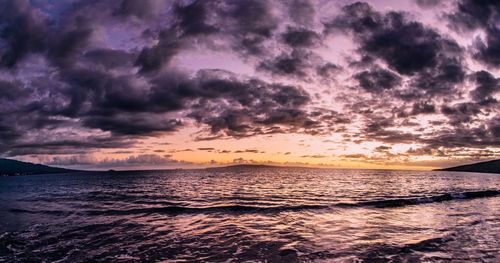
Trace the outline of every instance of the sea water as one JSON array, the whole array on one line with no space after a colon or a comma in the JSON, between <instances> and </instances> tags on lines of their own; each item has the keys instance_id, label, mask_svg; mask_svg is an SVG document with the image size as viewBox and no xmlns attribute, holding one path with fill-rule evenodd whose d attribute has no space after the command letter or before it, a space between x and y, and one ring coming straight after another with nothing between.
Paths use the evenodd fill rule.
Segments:
<instances>
[{"instance_id":1,"label":"sea water","mask_svg":"<svg viewBox=\"0 0 500 263\"><path fill-rule=\"evenodd\" d=\"M309 169L303 168L236 167L216 169L155 171L99 172L11 177L0 178L0 262L275 262L432 262L437 261L500 262L500 175L461 172Z\"/></svg>"}]
</instances>

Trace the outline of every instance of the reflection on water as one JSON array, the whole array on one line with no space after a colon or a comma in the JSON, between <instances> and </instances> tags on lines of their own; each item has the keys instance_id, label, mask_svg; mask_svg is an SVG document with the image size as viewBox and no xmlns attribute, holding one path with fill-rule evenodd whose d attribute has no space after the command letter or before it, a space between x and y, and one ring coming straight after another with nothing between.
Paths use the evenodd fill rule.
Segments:
<instances>
[{"instance_id":1,"label":"reflection on water","mask_svg":"<svg viewBox=\"0 0 500 263\"><path fill-rule=\"evenodd\" d=\"M500 233L500 176L491 174L431 172L250 168L212 170L105 173L17 177L0 178L0 262L38 262L42 261L77 262L100 261L129 262L153 262L165 260L169 262L234 262L253 261L284 262L353 262L357 261L378 262L451 261L498 262Z\"/></svg>"}]
</instances>

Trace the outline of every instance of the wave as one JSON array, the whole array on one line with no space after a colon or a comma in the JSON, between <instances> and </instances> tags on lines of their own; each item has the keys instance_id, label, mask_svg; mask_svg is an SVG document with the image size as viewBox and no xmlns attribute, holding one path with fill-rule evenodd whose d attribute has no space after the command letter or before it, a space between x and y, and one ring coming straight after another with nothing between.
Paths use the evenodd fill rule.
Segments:
<instances>
[{"instance_id":1,"label":"wave","mask_svg":"<svg viewBox=\"0 0 500 263\"><path fill-rule=\"evenodd\" d=\"M280 206L264 207L256 206L234 205L227 205L225 206L197 207L169 206L163 207L159 207L137 208L120 210L116 209L96 210L89 210L77 212L75 211L76 214L81 214L93 216L129 215L138 214L151 214L155 213L162 214L170 214L174 215L179 214L187 214L191 213L195 214L204 213L267 213L289 211L311 210L326 209L332 207L327 205L308 205L286 206ZM72 213L65 211L42 210L12 209L8 210L13 213L42 214L61 216L66 216Z\"/></svg>"},{"instance_id":2,"label":"wave","mask_svg":"<svg viewBox=\"0 0 500 263\"><path fill-rule=\"evenodd\" d=\"M16 208L11 209L8 210L6 210L12 213L31 214L42 214L56 216L67 216L71 215L71 212L58 210L32 210Z\"/></svg>"},{"instance_id":3,"label":"wave","mask_svg":"<svg viewBox=\"0 0 500 263\"><path fill-rule=\"evenodd\" d=\"M157 213L164 214L175 214L198 213L214 213L218 212L233 213L258 213L275 212L292 211L309 210L326 209L331 207L327 205L308 205L286 206L278 206L264 207L256 206L234 205L227 205L225 206L197 207L191 207L173 206L163 207L141 208L122 210L87 211L89 212L86 214L95 215L112 215L145 214Z\"/></svg>"},{"instance_id":4,"label":"wave","mask_svg":"<svg viewBox=\"0 0 500 263\"><path fill-rule=\"evenodd\" d=\"M463 200L479 198L492 197L500 195L500 190L486 190L482 191L475 191L455 193L447 193L439 195L422 197L364 201L352 203L338 203L331 205L296 205L274 206L261 206L231 205L200 207L170 206L156 207L136 208L119 210L117 209L95 210L71 211L37 210L15 209L8 210L11 212L18 213L45 214L59 216L66 216L74 213L95 216L125 215L140 214L169 214L174 215L181 214L218 213L274 213L292 211L330 209L334 207L341 208L369 207L382 208L400 207L404 206L433 203L455 200Z\"/></svg>"},{"instance_id":5,"label":"wave","mask_svg":"<svg viewBox=\"0 0 500 263\"><path fill-rule=\"evenodd\" d=\"M435 203L447 201L471 199L488 197L492 197L500 195L500 190L485 190L483 191L475 191L455 193L448 193L432 196L428 196L411 198L389 199L384 200L364 201L353 203L339 203L335 206L344 207L374 207L379 208L400 207L404 206L431 203Z\"/></svg>"}]
</instances>

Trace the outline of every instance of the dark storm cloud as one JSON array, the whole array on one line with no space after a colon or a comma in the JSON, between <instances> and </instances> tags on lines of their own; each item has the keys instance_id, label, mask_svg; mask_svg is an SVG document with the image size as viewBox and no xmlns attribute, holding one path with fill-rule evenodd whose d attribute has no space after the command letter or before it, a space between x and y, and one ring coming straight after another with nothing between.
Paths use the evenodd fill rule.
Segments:
<instances>
[{"instance_id":1,"label":"dark storm cloud","mask_svg":"<svg viewBox=\"0 0 500 263\"><path fill-rule=\"evenodd\" d=\"M355 59L350 59L349 62L349 66L350 66L357 69L357 68L361 69L366 68L373 65L375 63L375 59L373 56L364 54L361 58L357 60Z\"/></svg>"},{"instance_id":2,"label":"dark storm cloud","mask_svg":"<svg viewBox=\"0 0 500 263\"><path fill-rule=\"evenodd\" d=\"M0 80L0 153L9 149L31 131L35 131L45 129L52 129L66 123L64 120L56 119L49 115L40 112L46 105L40 101L44 101L45 92L40 88L25 86L21 81L12 81Z\"/></svg>"},{"instance_id":3,"label":"dark storm cloud","mask_svg":"<svg viewBox=\"0 0 500 263\"><path fill-rule=\"evenodd\" d=\"M326 79L331 78L333 79L337 74L338 73L342 71L342 67L339 66L335 64L328 62L324 64L316 67L316 73L320 76Z\"/></svg>"},{"instance_id":4,"label":"dark storm cloud","mask_svg":"<svg viewBox=\"0 0 500 263\"><path fill-rule=\"evenodd\" d=\"M86 127L99 129L104 131L108 131L118 135L156 135L154 134L176 131L183 123L177 119L169 119L164 117L151 114L117 114L111 117L109 116L93 116L84 118L83 122Z\"/></svg>"},{"instance_id":5,"label":"dark storm cloud","mask_svg":"<svg viewBox=\"0 0 500 263\"><path fill-rule=\"evenodd\" d=\"M183 84L178 85L174 82L166 83L164 87L154 86L148 88L134 85L134 78L126 76L116 77L98 70L74 69L62 72L63 81L71 85L69 89L63 91L67 97L68 103L63 107L52 114L58 114L69 117L79 117L85 127L98 129L120 135L151 135L157 133L174 131L183 124L180 120L169 117L163 114L173 111L183 109L182 101L184 97L176 97L175 92L183 92ZM172 73L171 80L176 78L180 81L188 81ZM170 92L169 96L163 95Z\"/></svg>"},{"instance_id":6,"label":"dark storm cloud","mask_svg":"<svg viewBox=\"0 0 500 263\"><path fill-rule=\"evenodd\" d=\"M134 16L143 19L151 17L154 13L154 9L157 5L158 1L154 0L143 0L139 1L135 0L123 0L119 5L114 11L113 14L119 16Z\"/></svg>"},{"instance_id":7,"label":"dark storm cloud","mask_svg":"<svg viewBox=\"0 0 500 263\"><path fill-rule=\"evenodd\" d=\"M83 48L87 45L93 31L93 26L88 18L80 16L69 16L61 18L59 27L52 25L54 21L49 21L47 17L38 10L32 8L28 2L23 0L16 1L10 0L3 0L0 4L4 7L0 13L0 24L2 24L0 31L0 37L4 46L1 51L1 65L9 68L13 68L22 59L31 53L46 53L49 60L58 66L69 66L73 61L77 53L81 52Z\"/></svg>"},{"instance_id":8,"label":"dark storm cloud","mask_svg":"<svg viewBox=\"0 0 500 263\"><path fill-rule=\"evenodd\" d=\"M49 31L47 22L43 14L39 13L31 8L28 2L24 0L1 0L0 4L3 8L0 12L0 36L2 49L0 51L1 60L0 61L1 65L8 68L12 68L29 53L41 52L45 49L46 43L46 38Z\"/></svg>"},{"instance_id":9,"label":"dark storm cloud","mask_svg":"<svg viewBox=\"0 0 500 263\"><path fill-rule=\"evenodd\" d=\"M165 30L160 32L158 36L158 44L151 47L147 47L142 50L139 55L135 63L135 65L140 67L140 71L143 73L153 72L159 70L163 66L167 64L174 55L176 55L181 48L182 44L176 35L174 31L170 30Z\"/></svg>"},{"instance_id":10,"label":"dark storm cloud","mask_svg":"<svg viewBox=\"0 0 500 263\"><path fill-rule=\"evenodd\" d=\"M84 55L84 58L88 60L92 63L97 65L101 65L106 68L111 69L119 67L124 67L131 66L134 59L135 55L123 50L107 49L95 49L87 51Z\"/></svg>"},{"instance_id":11,"label":"dark storm cloud","mask_svg":"<svg viewBox=\"0 0 500 263\"><path fill-rule=\"evenodd\" d=\"M38 141L20 142L10 145L10 148L5 152L9 156L17 156L24 155L43 154L51 155L64 154L81 154L105 148L121 148L132 147L135 143L135 141L124 137L110 137L88 136L88 137L76 140L50 140L42 142Z\"/></svg>"},{"instance_id":12,"label":"dark storm cloud","mask_svg":"<svg viewBox=\"0 0 500 263\"><path fill-rule=\"evenodd\" d=\"M71 117L86 115L110 115L114 113L123 110L127 112L133 112L148 111L146 106L147 98L143 96L143 90L139 87L133 86L131 77L116 77L104 71L78 68L61 71L61 80L65 83L71 85L63 91L70 101L66 106L62 108L60 114Z\"/></svg>"},{"instance_id":13,"label":"dark storm cloud","mask_svg":"<svg viewBox=\"0 0 500 263\"><path fill-rule=\"evenodd\" d=\"M500 139L500 117L496 116L495 118L489 121L488 126L488 130L491 135L492 135L492 139L497 142L497 146Z\"/></svg>"},{"instance_id":14,"label":"dark storm cloud","mask_svg":"<svg viewBox=\"0 0 500 263\"><path fill-rule=\"evenodd\" d=\"M264 42L273 38L273 32L278 28L278 19L272 10L273 6L268 0L245 0L241 1L208 1L174 2L172 7L175 20L173 24L163 27L157 37L158 44L143 48L136 62L136 66L140 67L142 73L149 73L157 71L169 63L170 59L191 43L190 37L197 37L197 41L204 41L200 38L214 35L228 42L236 52L246 56L254 56L265 53Z\"/></svg>"},{"instance_id":15,"label":"dark storm cloud","mask_svg":"<svg viewBox=\"0 0 500 263\"><path fill-rule=\"evenodd\" d=\"M177 22L161 30L157 35L157 44L152 46L143 48L139 54L137 59L135 65L140 67L140 73L147 73L155 72L167 65L170 61L179 51L187 46L186 38L191 36L202 35L207 35L218 31L217 27L213 25L209 25L207 22L209 14L208 7L214 12L220 10L216 2L198 1L194 1L184 6L177 2L173 7Z\"/></svg>"},{"instance_id":16,"label":"dark storm cloud","mask_svg":"<svg viewBox=\"0 0 500 263\"><path fill-rule=\"evenodd\" d=\"M313 54L305 50L295 49L289 54L282 54L270 60L265 60L260 63L258 69L270 72L270 73L278 75L285 75L302 77L306 77L307 73L306 70L310 69L314 64L312 61L314 59Z\"/></svg>"},{"instance_id":17,"label":"dark storm cloud","mask_svg":"<svg viewBox=\"0 0 500 263\"><path fill-rule=\"evenodd\" d=\"M12 123L0 123L0 134L1 138L0 143L0 152L5 152L10 149L15 142L17 140L22 137L23 133L20 131L12 127Z\"/></svg>"},{"instance_id":18,"label":"dark storm cloud","mask_svg":"<svg viewBox=\"0 0 500 263\"><path fill-rule=\"evenodd\" d=\"M221 131L230 131L244 134L247 129L255 129L254 125L272 124L263 122L258 123L254 116L268 116L277 111L288 109L298 109L309 102L310 98L305 91L297 87L274 84L270 84L257 79L240 80L234 75L228 72L207 70L199 72L196 78L183 84L173 84L180 81L169 78L161 77L154 81L155 86L151 103L155 103L164 104L169 101L186 104L179 105L180 109L191 109L187 115L199 122L204 123L210 126L213 134ZM225 107L223 102L227 102Z\"/></svg>"},{"instance_id":19,"label":"dark storm cloud","mask_svg":"<svg viewBox=\"0 0 500 263\"><path fill-rule=\"evenodd\" d=\"M288 8L290 16L294 22L298 24L299 25L311 25L313 22L315 14L315 9L313 5L310 0L292 0L290 1L286 0L285 2L284 0L284 5Z\"/></svg>"},{"instance_id":20,"label":"dark storm cloud","mask_svg":"<svg viewBox=\"0 0 500 263\"><path fill-rule=\"evenodd\" d=\"M475 103L460 103L452 106L442 106L440 110L443 114L449 118L449 126L443 129L437 130L432 129L428 131L424 128L407 132L400 131L396 122L391 118L373 115L366 121L364 131L357 136L363 137L367 140L371 140L388 143L415 143L425 145L425 148L440 150L447 150L463 147L477 148L492 147L498 146L498 135L499 121L497 117L485 121L476 117L482 113L481 106ZM419 103L413 105L412 112L408 115L419 114L438 113L434 105L427 103ZM482 125L473 125L478 122Z\"/></svg>"},{"instance_id":21,"label":"dark storm cloud","mask_svg":"<svg viewBox=\"0 0 500 263\"><path fill-rule=\"evenodd\" d=\"M213 3L198 1L174 5L173 11L177 18L171 26L164 27L157 35L157 43L143 48L136 55L129 51L105 48L89 48L91 39L98 26L92 20L93 10L110 8L109 13L123 18L134 17L147 20L155 11L156 1L148 1L138 6L134 1L125 0L97 6L87 3L81 3L82 8L71 7L58 21L64 22L59 26L50 27L47 19L36 20L35 11L27 2L8 2L18 10L12 14L2 13L14 17L6 22L12 27L6 27L3 37L11 42L7 53L16 55L7 64L12 67L29 53L43 53L55 65L62 69L45 81L47 86L55 85L47 90L55 103L46 102L44 97L38 97L17 110L35 112L36 118L19 125L26 129L26 123L48 122L39 127L48 126L50 118L71 118L85 128L110 132L114 136L136 137L174 131L182 124L182 120L168 116L174 113L183 111L190 117L209 126L212 133L222 132L230 136L247 136L246 131L251 129L253 133L285 132L287 128L317 127L318 122L310 119L307 112L302 109L310 100L309 95L304 91L291 86L267 83L257 79L245 81L204 76L190 78L174 72L159 73L185 45L186 37L218 32L208 21L212 11L219 16L217 21L229 24L224 32L235 36L235 40L248 52L257 54L263 41L271 39L278 21L269 2L257 0ZM284 36L284 41L293 46L313 46L320 36L304 29L295 29ZM123 75L109 72L105 70L130 68L132 64L138 67L140 73L148 73L152 77L145 82L132 75ZM5 138L19 139L18 128L1 129ZM203 112L217 106L222 100L230 103L224 108L219 107L213 115L199 116ZM3 97L12 97L17 91L5 87ZM296 62L306 56L304 52L292 53ZM86 63L84 67L74 65L78 59ZM287 72L279 62L274 69ZM259 113L259 117L247 122L248 117ZM12 22L25 19L26 23L18 25ZM17 51L14 43L28 43L20 45ZM306 1L297 1L297 5L305 5ZM308 15L296 13L296 18Z\"/></svg>"},{"instance_id":22,"label":"dark storm cloud","mask_svg":"<svg viewBox=\"0 0 500 263\"><path fill-rule=\"evenodd\" d=\"M17 97L12 105L4 104L6 108L2 110L1 122L8 122L11 134L17 130L23 130L25 134L33 129L54 128L77 124L90 129L98 129L102 131L108 131L121 140L127 139L131 136L142 136L173 131L183 124L178 118L169 117L168 113L184 108L180 101L175 104L159 101L157 87L139 86L134 84L135 78L128 76L115 76L98 70L78 69L60 71L59 79L47 85L48 91L39 86L37 90L28 91L27 87L9 85L5 84L5 91L16 88L29 94L25 97ZM14 91L4 92L3 98L11 96ZM165 88L175 90L175 84L170 82L171 86ZM18 96L23 92L17 92ZM152 88L150 93L147 89Z\"/></svg>"},{"instance_id":23,"label":"dark storm cloud","mask_svg":"<svg viewBox=\"0 0 500 263\"><path fill-rule=\"evenodd\" d=\"M344 31L352 31L357 34L360 34L374 30L375 30L381 27L381 15L375 10L367 3L361 2L358 2L342 7L341 13L332 20L325 23L325 28L326 32L331 31L339 30Z\"/></svg>"},{"instance_id":24,"label":"dark storm cloud","mask_svg":"<svg viewBox=\"0 0 500 263\"><path fill-rule=\"evenodd\" d=\"M51 35L51 40L48 44L48 58L56 65L63 67L67 67L71 65L77 57L78 55L82 53L85 47L89 44L90 38L93 32L93 25L89 18L78 16L72 21L67 21L68 26L59 30Z\"/></svg>"},{"instance_id":25,"label":"dark storm cloud","mask_svg":"<svg viewBox=\"0 0 500 263\"><path fill-rule=\"evenodd\" d=\"M304 28L294 27L288 26L284 32L275 36L277 43L283 42L279 53L263 55L259 56L260 62L258 63L257 70L268 72L275 76L293 77L297 80L305 82L310 82L315 76L326 80L333 79L334 75L340 71L341 67L329 62L325 61L320 55L315 52L315 48L319 47L322 43L322 36L315 32Z\"/></svg>"},{"instance_id":26,"label":"dark storm cloud","mask_svg":"<svg viewBox=\"0 0 500 263\"><path fill-rule=\"evenodd\" d=\"M369 71L363 71L355 74L354 77L358 82L361 88L362 88L369 92L378 93L384 91L382 90L391 89L401 84L401 78L395 74L390 71L383 69L379 68L375 68Z\"/></svg>"},{"instance_id":27,"label":"dark storm cloud","mask_svg":"<svg viewBox=\"0 0 500 263\"><path fill-rule=\"evenodd\" d=\"M464 56L465 51L456 41L417 21L413 21L407 13L392 11L384 13L376 11L367 3L359 2L343 7L339 15L325 23L326 33L331 34L342 32L351 35L358 45L358 55L363 59L359 61L355 60L350 64L354 69L358 68L365 69L353 75L354 79L358 81L360 87L367 91L376 93L386 90L394 97L403 101L419 103L431 99L453 95L456 96L467 75ZM380 69L379 62L384 62L389 70ZM412 111L416 114L419 109ZM370 66L372 70L365 70Z\"/></svg>"},{"instance_id":28,"label":"dark storm cloud","mask_svg":"<svg viewBox=\"0 0 500 263\"><path fill-rule=\"evenodd\" d=\"M179 19L180 20L178 24L182 30L184 35L190 35L207 34L212 33L217 31L216 27L207 23L209 12L206 8L214 8L212 3L206 1L198 0L184 6L179 5L175 5L175 12Z\"/></svg>"},{"instance_id":29,"label":"dark storm cloud","mask_svg":"<svg viewBox=\"0 0 500 263\"><path fill-rule=\"evenodd\" d=\"M477 39L473 47L475 51L474 58L482 62L495 67L500 66L500 30L498 27L498 22L500 18L500 1L487 1L459 0L455 11L447 15L450 21L450 27L460 31L461 29L466 31L480 28L484 30L486 34L486 40Z\"/></svg>"},{"instance_id":30,"label":"dark storm cloud","mask_svg":"<svg viewBox=\"0 0 500 263\"><path fill-rule=\"evenodd\" d=\"M403 132L395 130L379 129L381 130L373 130L366 134L365 138L371 140L379 141L381 142L393 144L398 143L413 143L417 141L418 141L419 136L415 134L407 132Z\"/></svg>"},{"instance_id":31,"label":"dark storm cloud","mask_svg":"<svg viewBox=\"0 0 500 263\"><path fill-rule=\"evenodd\" d=\"M384 60L388 66L401 74L408 75L413 75L425 69L432 68L440 65L443 58L448 58L448 54L456 56L461 50L457 43L450 39L444 37L432 29L428 28L421 23L416 21L410 21L403 12L389 12L384 14L376 11L368 4L359 2L346 6L342 10L343 13L324 25L329 30L339 30L352 33L360 44L359 51L365 54L377 57Z\"/></svg>"},{"instance_id":32,"label":"dark storm cloud","mask_svg":"<svg viewBox=\"0 0 500 263\"><path fill-rule=\"evenodd\" d=\"M413 143L420 139L418 135L411 132L402 131L397 128L397 124L394 117L388 117L381 115L370 113L365 114L364 126L362 130L359 134L356 134L356 137L364 138L364 140L375 141L383 142L388 144L399 143Z\"/></svg>"},{"instance_id":33,"label":"dark storm cloud","mask_svg":"<svg viewBox=\"0 0 500 263\"><path fill-rule=\"evenodd\" d=\"M4 104L17 99L19 95L20 96L25 96L29 94L30 93L21 87L22 84L18 82L12 82L4 80L0 80L0 99Z\"/></svg>"},{"instance_id":34,"label":"dark storm cloud","mask_svg":"<svg viewBox=\"0 0 500 263\"><path fill-rule=\"evenodd\" d=\"M458 84L462 84L465 78L466 73L465 72L461 61L457 59L446 58L442 58L437 66L433 68L428 68L420 72L416 77L412 79L412 85L420 90L430 95L434 95L439 94L444 95L448 94L455 89Z\"/></svg>"},{"instance_id":35,"label":"dark storm cloud","mask_svg":"<svg viewBox=\"0 0 500 263\"><path fill-rule=\"evenodd\" d=\"M240 1L229 1L226 3L228 7L227 10L222 10L221 15L233 19L228 22L232 28L228 30L230 34L236 37L238 42L235 48L244 50L244 52L250 55L256 55L264 53L264 49L263 45L265 41L271 39L273 32L278 28L278 18L273 14L271 5L268 1L262 0L242 0Z\"/></svg>"},{"instance_id":36,"label":"dark storm cloud","mask_svg":"<svg viewBox=\"0 0 500 263\"><path fill-rule=\"evenodd\" d=\"M418 102L420 103L415 103L412 108L411 115L427 114L431 114L436 112L436 109L434 105L428 102Z\"/></svg>"},{"instance_id":37,"label":"dark storm cloud","mask_svg":"<svg viewBox=\"0 0 500 263\"><path fill-rule=\"evenodd\" d=\"M279 131L270 127L277 124L294 127L306 126L307 115L301 108L310 101L310 97L304 90L295 87L276 84L269 84L258 79L239 80L230 75L223 78L228 72L212 71L206 71L199 74L200 91L193 91L203 97L198 105L193 107L193 111L188 115L199 122L206 124L210 127L210 132L214 134L221 132L229 136L242 137L263 133L266 128L271 128L268 132ZM221 108L220 100L229 102L228 106Z\"/></svg>"},{"instance_id":38,"label":"dark storm cloud","mask_svg":"<svg viewBox=\"0 0 500 263\"><path fill-rule=\"evenodd\" d=\"M497 101L491 96L500 91L500 83L499 79L495 78L492 74L488 72L483 70L484 71L480 71L473 73L473 78L477 86L472 92L471 90L471 95L474 100L478 102Z\"/></svg>"},{"instance_id":39,"label":"dark storm cloud","mask_svg":"<svg viewBox=\"0 0 500 263\"><path fill-rule=\"evenodd\" d=\"M430 147L436 148L440 147L447 148L470 147L471 148L475 147L479 148L492 147L496 147L500 146L499 133L499 119L493 119L485 126L474 127L472 128L463 126L459 126L444 132L435 135L429 138L423 139L419 141L426 144Z\"/></svg>"},{"instance_id":40,"label":"dark storm cloud","mask_svg":"<svg viewBox=\"0 0 500 263\"><path fill-rule=\"evenodd\" d=\"M444 115L448 117L450 121L450 124L454 126L459 125L465 123L471 123L475 116L481 113L481 109L479 105L475 103L463 102L465 103L460 103L449 106L445 105L441 106L441 111Z\"/></svg>"},{"instance_id":41,"label":"dark storm cloud","mask_svg":"<svg viewBox=\"0 0 500 263\"><path fill-rule=\"evenodd\" d=\"M309 30L301 28L296 28L288 27L285 33L282 34L282 38L284 42L288 45L292 47L311 47L319 44L320 37L316 32Z\"/></svg>"},{"instance_id":42,"label":"dark storm cloud","mask_svg":"<svg viewBox=\"0 0 500 263\"><path fill-rule=\"evenodd\" d=\"M487 33L486 40L487 41L477 40L475 44L476 53L473 55L476 59L492 66L499 67L500 65L500 29L496 27L492 28L491 27L486 30Z\"/></svg>"},{"instance_id":43,"label":"dark storm cloud","mask_svg":"<svg viewBox=\"0 0 500 263\"><path fill-rule=\"evenodd\" d=\"M186 116L209 126L212 134L222 133L226 135L240 137L254 134L284 132L288 129L309 129L316 128L321 124L313 119L329 117L325 115L311 114L303 109L310 101L309 94L300 88L286 85L267 83L257 79L240 80L232 73L215 70L201 71L193 78L177 72L165 72L150 80L146 86L134 86L135 78L128 76L116 76L100 70L74 69L61 72L61 80L69 86L61 91L65 103L46 112L48 114L77 118L84 127L108 131L117 136L141 136L174 131L183 124L180 119L168 117L170 113L185 112Z\"/></svg>"},{"instance_id":44,"label":"dark storm cloud","mask_svg":"<svg viewBox=\"0 0 500 263\"><path fill-rule=\"evenodd\" d=\"M415 22L406 24L400 14L391 14L389 17L392 28L378 32L373 36L365 41L362 47L363 51L374 55L383 59L393 68L400 73L410 75L428 67L435 67L438 63L438 52L442 49L447 49L448 47L440 45L454 45L454 43L440 42L440 36L432 30L425 29L421 24ZM454 46L451 48L458 48L458 46Z\"/></svg>"},{"instance_id":45,"label":"dark storm cloud","mask_svg":"<svg viewBox=\"0 0 500 263\"><path fill-rule=\"evenodd\" d=\"M193 91L202 97L193 107L188 116L210 127L210 133L236 137L245 137L260 134L265 134L291 132L322 133L326 132L337 123L344 123L341 116L330 111L321 110L315 111L307 111L305 107L311 99L307 92L298 87L278 84L270 84L257 79L239 80L227 72L217 71L203 71L198 76L200 91Z\"/></svg>"},{"instance_id":46,"label":"dark storm cloud","mask_svg":"<svg viewBox=\"0 0 500 263\"><path fill-rule=\"evenodd\" d=\"M455 11L448 15L450 22L450 26L460 29L470 30L482 27L485 28L498 22L494 21L500 16L499 9L500 11L500 2L493 0L475 1L477 0L459 0Z\"/></svg>"},{"instance_id":47,"label":"dark storm cloud","mask_svg":"<svg viewBox=\"0 0 500 263\"><path fill-rule=\"evenodd\" d=\"M227 3L229 6L229 15L235 19L239 25L242 31L246 33L254 33L260 35L266 36L270 36L272 32L277 26L278 21L276 17L272 14L271 9L270 2L263 0L243 0L241 1L232 1Z\"/></svg>"}]
</instances>

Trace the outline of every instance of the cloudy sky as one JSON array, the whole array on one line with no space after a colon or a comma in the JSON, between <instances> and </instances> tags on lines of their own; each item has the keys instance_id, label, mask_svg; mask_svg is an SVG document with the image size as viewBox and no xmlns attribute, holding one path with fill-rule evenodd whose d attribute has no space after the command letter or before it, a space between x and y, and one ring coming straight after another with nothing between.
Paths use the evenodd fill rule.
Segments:
<instances>
[{"instance_id":1,"label":"cloudy sky","mask_svg":"<svg viewBox=\"0 0 500 263\"><path fill-rule=\"evenodd\" d=\"M205 166L235 163L263 163L341 167L425 169L500 157L500 1L383 0L367 2L314 0L225 0L203 1L121 0L108 1L86 0L0 0L0 156L54 165L82 168L121 168L125 169Z\"/></svg>"}]
</instances>

